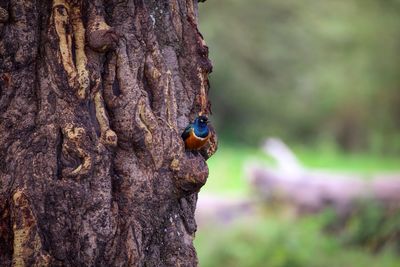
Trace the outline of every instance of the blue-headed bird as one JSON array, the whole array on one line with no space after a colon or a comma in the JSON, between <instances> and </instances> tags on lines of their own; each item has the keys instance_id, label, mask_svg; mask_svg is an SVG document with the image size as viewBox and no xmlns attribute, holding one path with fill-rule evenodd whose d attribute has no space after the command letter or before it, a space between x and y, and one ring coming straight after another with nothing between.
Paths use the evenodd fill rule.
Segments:
<instances>
[{"instance_id":1,"label":"blue-headed bird","mask_svg":"<svg viewBox=\"0 0 400 267\"><path fill-rule=\"evenodd\" d=\"M207 141L210 137L210 131L207 124L208 124L208 119L206 116L202 115L196 118L193 123L190 123L185 129L181 136L183 139L185 143L185 147L190 150L198 150L205 145Z\"/></svg>"}]
</instances>

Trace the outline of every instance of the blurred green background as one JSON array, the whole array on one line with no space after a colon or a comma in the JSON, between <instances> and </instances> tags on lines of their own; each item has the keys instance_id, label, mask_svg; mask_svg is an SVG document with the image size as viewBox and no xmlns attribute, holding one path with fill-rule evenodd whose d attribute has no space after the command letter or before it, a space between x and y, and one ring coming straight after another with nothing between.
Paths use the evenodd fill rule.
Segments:
<instances>
[{"instance_id":1,"label":"blurred green background","mask_svg":"<svg viewBox=\"0 0 400 267\"><path fill-rule=\"evenodd\" d=\"M243 176L245 163L254 159L273 166L273 161L261 152L260 145L265 138L271 136L279 137L292 148L303 164L310 168L319 168L368 174L400 170L400 0L337 0L329 1L307 0L211 0L199 4L200 29L209 47L214 69L210 77L211 87L210 93L213 114L211 119L219 134L219 151L209 160L210 176L200 194L248 196L253 194ZM375 205L366 205L364 210L354 215L343 227L340 235L325 232L326 226L336 220L329 211L300 218L287 218L279 213L262 210L259 216L239 220L230 226L209 224L199 227L195 241L200 260L200 266L267 266L272 267L321 266L400 266L400 247L398 243L400 224L398 214L380 214ZM389 232L391 238L376 250L372 248L382 234L378 231Z\"/></svg>"}]
</instances>

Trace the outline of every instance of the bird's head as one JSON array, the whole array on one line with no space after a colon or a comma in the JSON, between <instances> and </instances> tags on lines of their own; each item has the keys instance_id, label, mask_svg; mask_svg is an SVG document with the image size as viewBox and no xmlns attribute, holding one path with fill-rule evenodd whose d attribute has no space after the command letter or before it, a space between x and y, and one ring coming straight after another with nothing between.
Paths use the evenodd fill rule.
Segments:
<instances>
[{"instance_id":1,"label":"bird's head","mask_svg":"<svg viewBox=\"0 0 400 267\"><path fill-rule=\"evenodd\" d=\"M209 121L208 120L207 116L206 116L203 115L199 116L195 119L194 124L200 127L201 128L206 127Z\"/></svg>"},{"instance_id":2,"label":"bird's head","mask_svg":"<svg viewBox=\"0 0 400 267\"><path fill-rule=\"evenodd\" d=\"M201 137L203 138L208 136L209 132L209 129L207 125L209 121L208 120L207 116L201 115L195 119L195 120L193 124L194 132L196 136Z\"/></svg>"}]
</instances>

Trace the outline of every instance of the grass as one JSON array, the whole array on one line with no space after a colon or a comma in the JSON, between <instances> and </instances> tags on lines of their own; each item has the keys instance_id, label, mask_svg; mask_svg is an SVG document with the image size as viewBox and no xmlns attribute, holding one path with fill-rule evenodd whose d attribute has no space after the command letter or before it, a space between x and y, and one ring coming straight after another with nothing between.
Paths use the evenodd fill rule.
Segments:
<instances>
[{"instance_id":1,"label":"grass","mask_svg":"<svg viewBox=\"0 0 400 267\"><path fill-rule=\"evenodd\" d=\"M348 153L332 150L315 150L307 148L296 148L295 152L303 163L310 168L319 168L343 171L352 171L367 174L382 172L400 171L400 155L392 156L368 153Z\"/></svg>"}]
</instances>

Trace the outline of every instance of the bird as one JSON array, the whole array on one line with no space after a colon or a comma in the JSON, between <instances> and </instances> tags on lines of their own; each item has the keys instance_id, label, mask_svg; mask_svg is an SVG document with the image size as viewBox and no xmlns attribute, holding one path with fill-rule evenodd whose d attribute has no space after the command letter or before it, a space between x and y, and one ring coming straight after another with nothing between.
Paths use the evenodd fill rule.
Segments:
<instances>
[{"instance_id":1,"label":"bird","mask_svg":"<svg viewBox=\"0 0 400 267\"><path fill-rule=\"evenodd\" d=\"M200 115L195 119L193 123L191 123L186 127L181 136L184 141L186 149L191 150L198 150L204 146L209 138L210 138L210 131L208 127L208 121L209 123L207 116L203 115Z\"/></svg>"}]
</instances>

